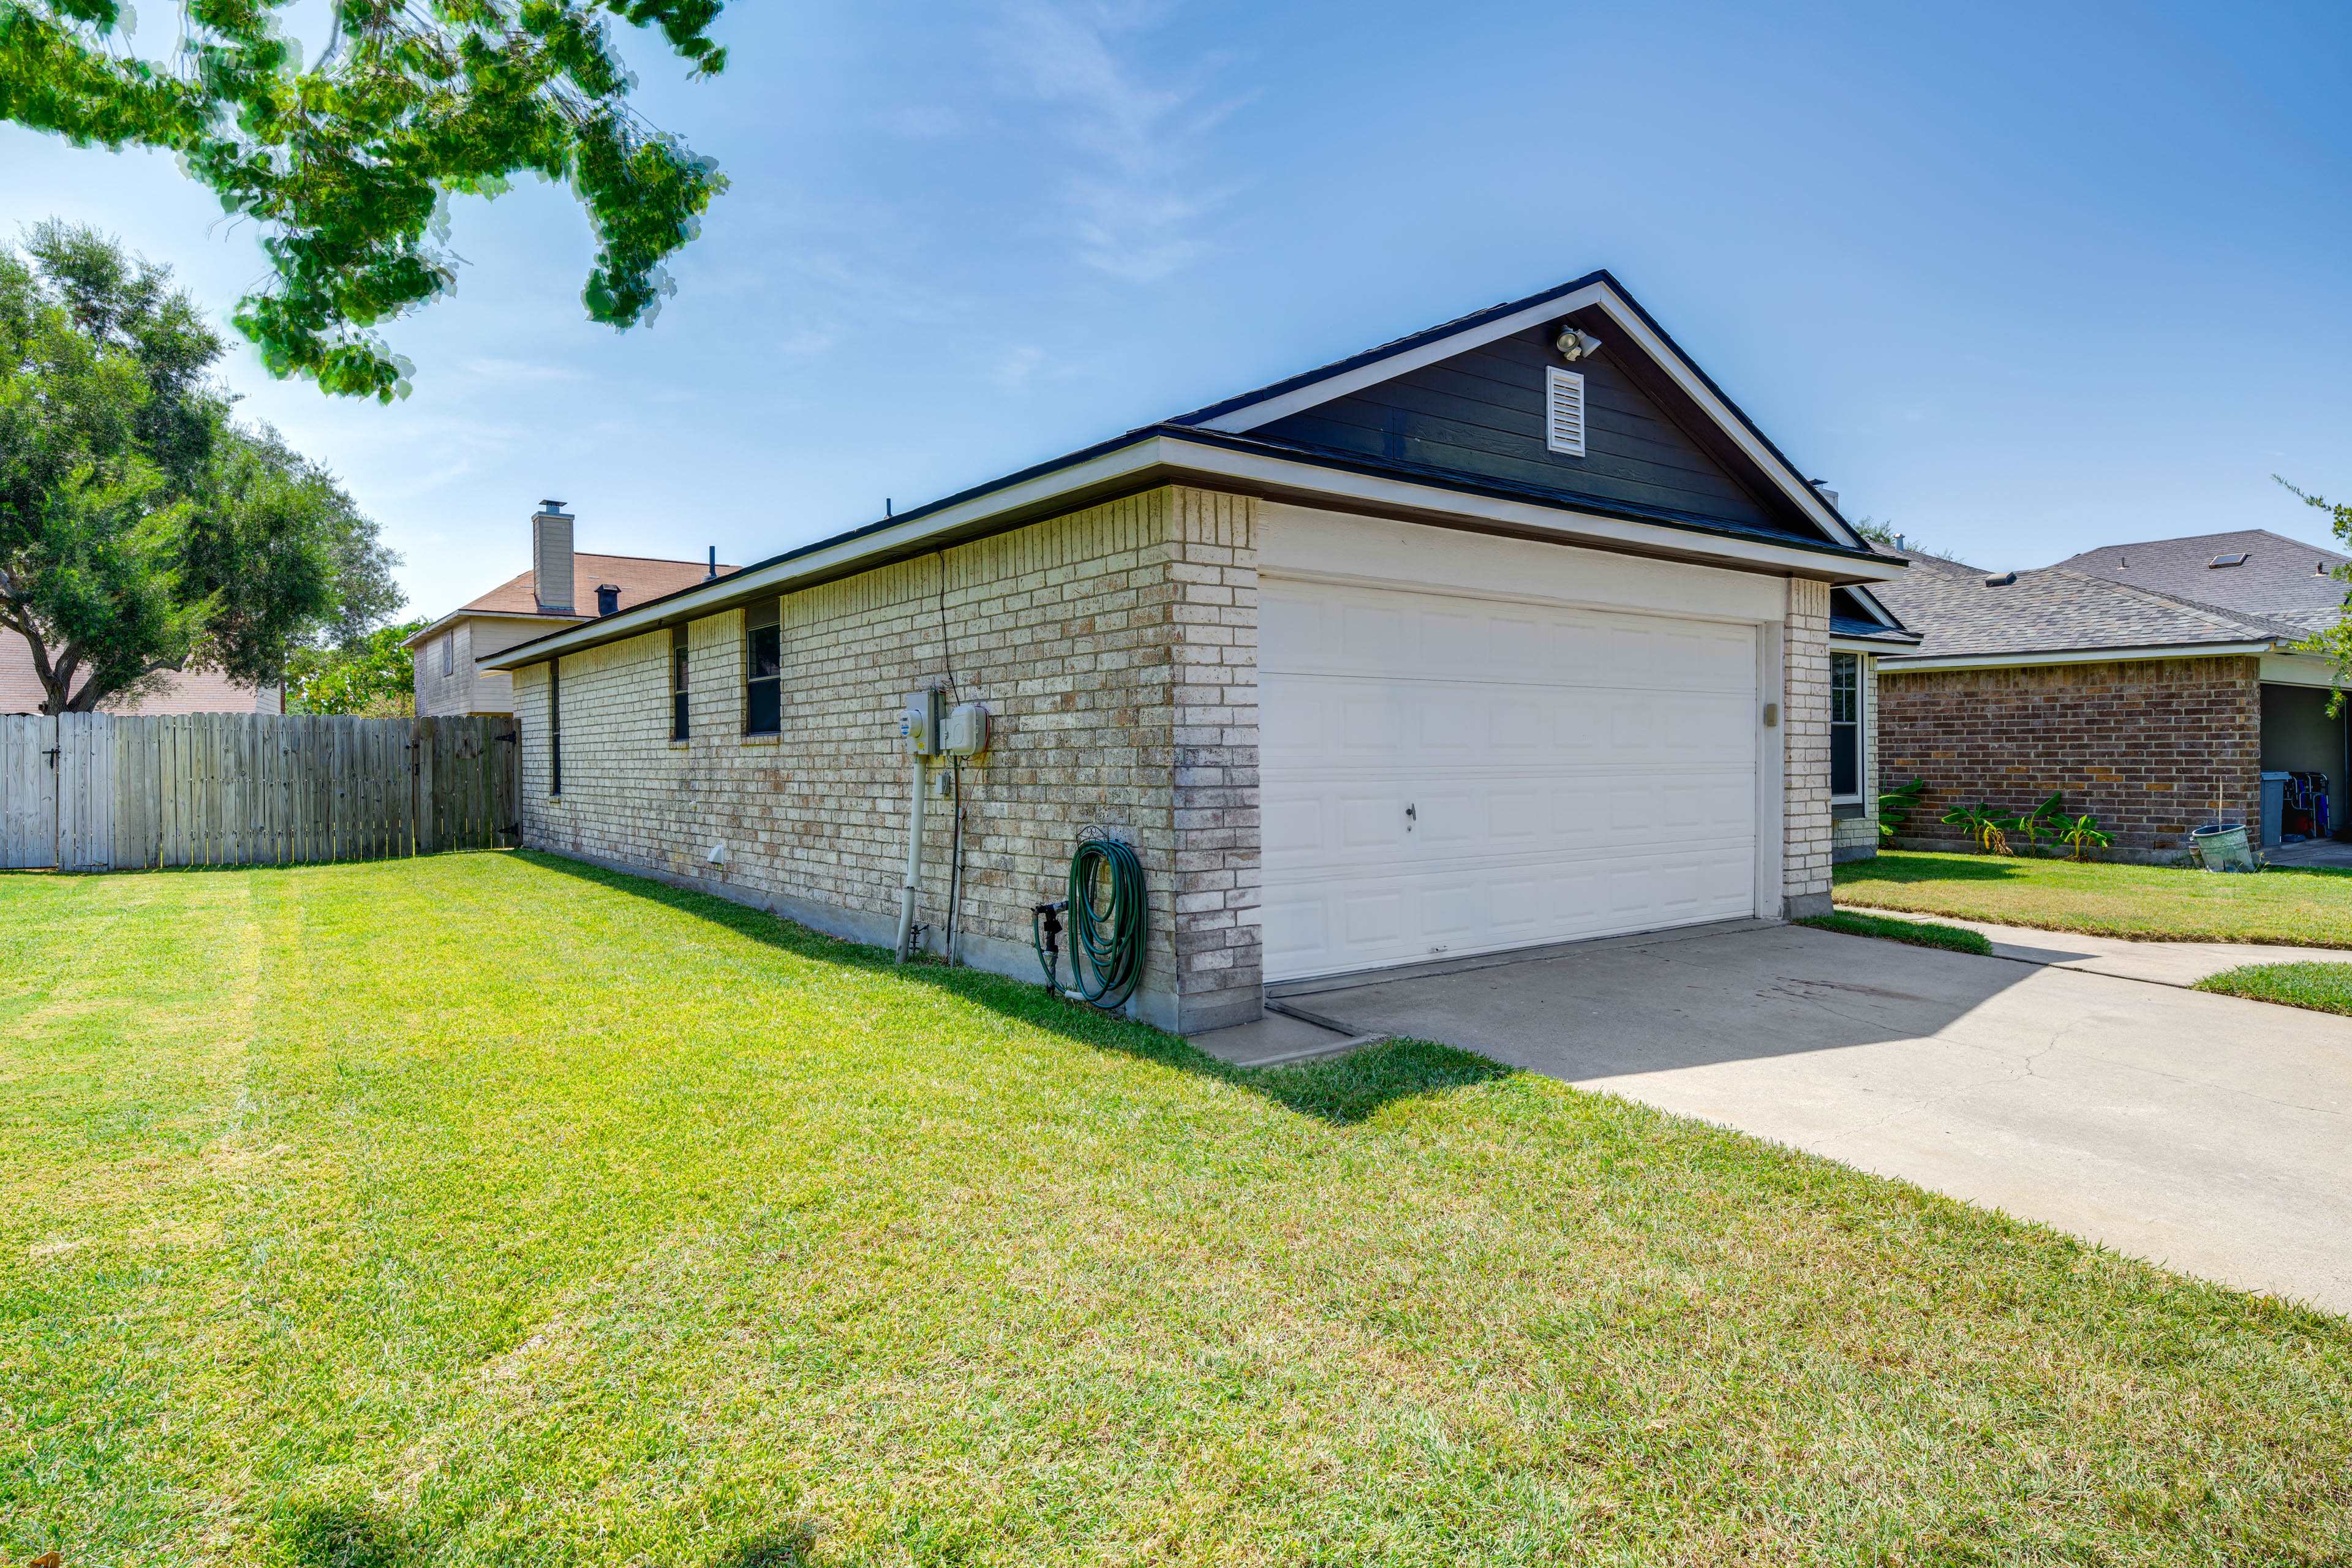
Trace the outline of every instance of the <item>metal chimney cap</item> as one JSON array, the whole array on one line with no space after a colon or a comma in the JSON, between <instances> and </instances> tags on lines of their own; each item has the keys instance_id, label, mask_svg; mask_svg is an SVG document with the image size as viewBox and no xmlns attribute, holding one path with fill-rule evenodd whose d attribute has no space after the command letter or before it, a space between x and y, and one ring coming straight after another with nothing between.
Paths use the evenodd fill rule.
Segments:
<instances>
[{"instance_id":1,"label":"metal chimney cap","mask_svg":"<svg viewBox=\"0 0 2352 1568\"><path fill-rule=\"evenodd\" d=\"M541 515L563 515L565 502L556 500L542 500L540 504Z\"/></svg>"}]
</instances>

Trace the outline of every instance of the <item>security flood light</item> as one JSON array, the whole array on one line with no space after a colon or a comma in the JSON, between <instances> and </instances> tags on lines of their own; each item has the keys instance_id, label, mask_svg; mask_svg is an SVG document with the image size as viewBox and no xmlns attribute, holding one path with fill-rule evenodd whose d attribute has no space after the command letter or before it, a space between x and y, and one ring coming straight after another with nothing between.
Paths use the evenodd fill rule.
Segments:
<instances>
[{"instance_id":1,"label":"security flood light","mask_svg":"<svg viewBox=\"0 0 2352 1568\"><path fill-rule=\"evenodd\" d=\"M1598 353L1602 346L1602 342L1572 324L1564 322L1555 341L1555 347L1566 361L1573 363Z\"/></svg>"}]
</instances>

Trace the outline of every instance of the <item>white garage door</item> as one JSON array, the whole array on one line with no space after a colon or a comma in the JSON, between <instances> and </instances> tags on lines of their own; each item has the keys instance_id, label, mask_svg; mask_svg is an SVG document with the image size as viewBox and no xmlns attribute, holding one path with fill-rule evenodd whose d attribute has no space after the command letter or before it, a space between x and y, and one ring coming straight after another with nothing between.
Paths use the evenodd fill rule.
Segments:
<instances>
[{"instance_id":1,"label":"white garage door","mask_svg":"<svg viewBox=\"0 0 2352 1568\"><path fill-rule=\"evenodd\" d=\"M1753 914L1756 880L1756 636L1753 626L1500 602L1412 590L1373 589L1268 579L1262 593L1260 670L1265 976L1278 981Z\"/></svg>"}]
</instances>

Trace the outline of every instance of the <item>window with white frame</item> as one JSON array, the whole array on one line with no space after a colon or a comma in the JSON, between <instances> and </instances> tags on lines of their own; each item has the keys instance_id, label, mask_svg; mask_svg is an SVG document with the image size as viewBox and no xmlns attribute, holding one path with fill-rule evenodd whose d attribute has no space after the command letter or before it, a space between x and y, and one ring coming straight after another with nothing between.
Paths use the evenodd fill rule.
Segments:
<instances>
[{"instance_id":1,"label":"window with white frame","mask_svg":"<svg viewBox=\"0 0 2352 1568\"><path fill-rule=\"evenodd\" d=\"M454 652L455 630L445 633L440 639L441 673L445 678L454 674Z\"/></svg>"},{"instance_id":2,"label":"window with white frame","mask_svg":"<svg viewBox=\"0 0 2352 1568\"><path fill-rule=\"evenodd\" d=\"M1832 651L1830 657L1831 790L1832 801L1844 802L1860 800L1864 747L1864 708L1860 655Z\"/></svg>"}]
</instances>

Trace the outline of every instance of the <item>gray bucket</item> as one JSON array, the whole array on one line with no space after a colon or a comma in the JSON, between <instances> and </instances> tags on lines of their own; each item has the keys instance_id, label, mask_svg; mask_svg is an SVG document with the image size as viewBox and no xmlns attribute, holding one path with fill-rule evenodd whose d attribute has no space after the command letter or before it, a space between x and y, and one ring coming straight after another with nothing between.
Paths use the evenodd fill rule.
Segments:
<instances>
[{"instance_id":1,"label":"gray bucket","mask_svg":"<svg viewBox=\"0 0 2352 1568\"><path fill-rule=\"evenodd\" d=\"M2244 825L2236 823L2214 823L2194 828L2191 835L2192 844L2204 868L2210 871L2223 872L2232 871L2253 872L2259 868L2250 847Z\"/></svg>"}]
</instances>

